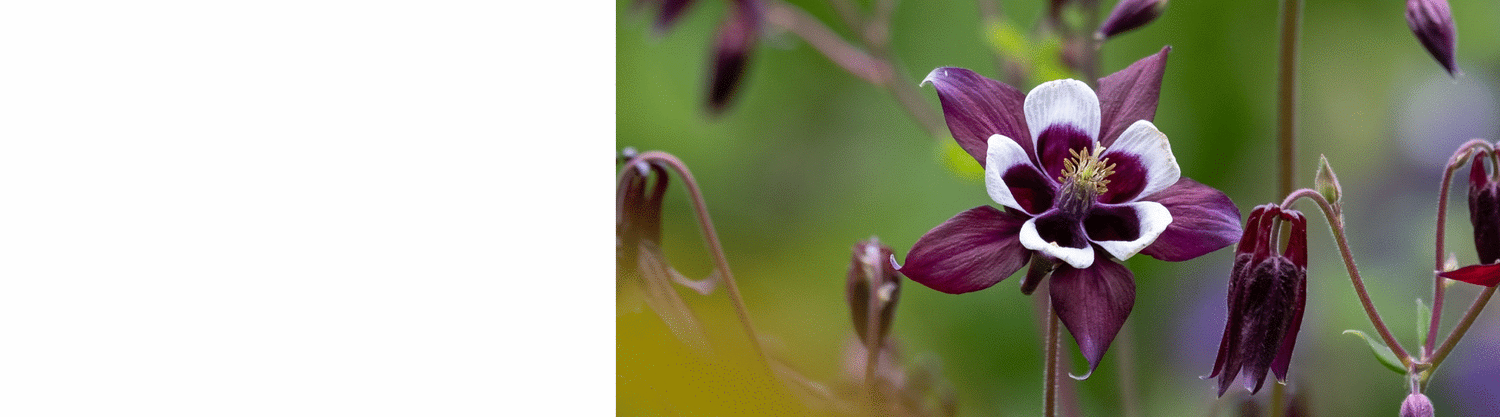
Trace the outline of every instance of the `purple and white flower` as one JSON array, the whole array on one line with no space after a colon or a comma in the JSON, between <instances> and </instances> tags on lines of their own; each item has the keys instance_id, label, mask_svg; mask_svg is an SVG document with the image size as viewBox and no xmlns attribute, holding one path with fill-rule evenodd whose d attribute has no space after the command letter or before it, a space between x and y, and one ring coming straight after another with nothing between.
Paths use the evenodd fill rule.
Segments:
<instances>
[{"instance_id":1,"label":"purple and white flower","mask_svg":"<svg viewBox=\"0 0 1500 417\"><path fill-rule=\"evenodd\" d=\"M957 142L984 167L988 194L1002 209L986 205L967 210L932 229L915 243L899 272L937 291L956 294L988 288L1031 262L1032 268L1021 288L1028 293L1051 272L1050 294L1056 312L1094 370L1133 307L1135 291L1133 274L1118 262L1140 253L1168 261L1189 260L1232 244L1242 235L1238 210L1223 192L1182 177L1166 136L1152 124L1168 47L1100 81L1100 94L1078 80L1048 81L1024 95L1014 88L961 68L937 68L925 79L937 88L949 127Z\"/></svg>"}]
</instances>

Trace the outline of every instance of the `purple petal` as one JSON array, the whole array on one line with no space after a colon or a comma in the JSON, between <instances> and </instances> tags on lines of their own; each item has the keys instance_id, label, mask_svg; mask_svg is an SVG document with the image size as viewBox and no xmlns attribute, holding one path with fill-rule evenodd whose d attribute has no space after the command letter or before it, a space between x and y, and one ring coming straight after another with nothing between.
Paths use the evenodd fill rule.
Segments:
<instances>
[{"instance_id":1,"label":"purple petal","mask_svg":"<svg viewBox=\"0 0 1500 417\"><path fill-rule=\"evenodd\" d=\"M1166 58L1171 48L1167 46L1157 53L1139 60L1122 70L1100 79L1098 96L1101 109L1101 133L1099 137L1100 143L1107 147L1112 145L1118 136L1129 126L1138 120L1154 120Z\"/></svg>"},{"instance_id":2,"label":"purple petal","mask_svg":"<svg viewBox=\"0 0 1500 417\"><path fill-rule=\"evenodd\" d=\"M1027 219L987 206L980 206L958 214L930 231L918 240L906 258L906 264L898 270L912 280L938 291L953 294L965 293L990 287L1020 269L1029 260L1029 251L1020 245L1017 238L1019 228Z\"/></svg>"},{"instance_id":3,"label":"purple petal","mask_svg":"<svg viewBox=\"0 0 1500 417\"><path fill-rule=\"evenodd\" d=\"M1487 155L1475 156L1471 171L1468 203L1475 247L1480 263L1491 264L1500 261L1500 185L1491 181L1484 167L1484 160L1489 159Z\"/></svg>"},{"instance_id":4,"label":"purple petal","mask_svg":"<svg viewBox=\"0 0 1500 417\"><path fill-rule=\"evenodd\" d=\"M1001 135L994 135L990 137L987 161L984 167L987 192L995 202L1006 207L1022 211L1029 215L1039 213L1051 207L1054 194L1054 185L1039 173L1032 164L1028 155L1015 141Z\"/></svg>"},{"instance_id":5,"label":"purple petal","mask_svg":"<svg viewBox=\"0 0 1500 417\"><path fill-rule=\"evenodd\" d=\"M1094 138L1077 127L1069 125L1054 125L1040 132L1036 138L1036 147L1039 161L1049 179L1055 179L1061 176L1065 166L1064 161L1072 156L1071 151L1086 152L1093 149L1095 142Z\"/></svg>"},{"instance_id":6,"label":"purple petal","mask_svg":"<svg viewBox=\"0 0 1500 417\"><path fill-rule=\"evenodd\" d=\"M1172 218L1168 210L1159 203L1143 201L1117 205L1096 204L1090 211L1084 222L1084 229L1092 242L1119 260L1126 260L1152 244L1172 222Z\"/></svg>"},{"instance_id":7,"label":"purple petal","mask_svg":"<svg viewBox=\"0 0 1500 417\"><path fill-rule=\"evenodd\" d=\"M1057 209L1052 209L1024 223L1019 232L1019 239L1022 246L1065 262L1075 268L1089 268L1095 261L1095 252L1088 239L1081 219Z\"/></svg>"},{"instance_id":8,"label":"purple petal","mask_svg":"<svg viewBox=\"0 0 1500 417\"><path fill-rule=\"evenodd\" d=\"M1158 130L1150 121L1138 120L1127 129L1114 144L1105 151L1103 156L1114 166L1115 173L1109 176L1109 183L1107 192L1099 197L1099 201L1114 204L1129 202L1142 195L1148 195L1162 190L1176 183L1180 177L1180 169L1171 150L1167 136Z\"/></svg>"},{"instance_id":9,"label":"purple petal","mask_svg":"<svg viewBox=\"0 0 1500 417\"><path fill-rule=\"evenodd\" d=\"M1164 190L1144 197L1139 200L1159 202L1171 212L1172 222L1154 243L1140 252L1158 259L1175 262L1189 260L1225 247L1237 241L1243 233L1239 219L1239 210L1224 193L1183 176L1178 182Z\"/></svg>"},{"instance_id":10,"label":"purple petal","mask_svg":"<svg viewBox=\"0 0 1500 417\"><path fill-rule=\"evenodd\" d=\"M1500 283L1500 264L1486 264L1484 265L1472 265L1457 269L1458 270L1444 272L1439 274L1442 277L1482 286L1493 287Z\"/></svg>"},{"instance_id":11,"label":"purple petal","mask_svg":"<svg viewBox=\"0 0 1500 417\"><path fill-rule=\"evenodd\" d=\"M1225 332L1221 340L1220 347L1213 371L1207 378L1213 378L1223 372L1227 372L1227 381L1221 379L1219 395L1222 396L1228 385L1239 372L1238 345L1238 337L1242 320L1238 306L1239 294L1246 279L1246 271L1252 258L1253 243L1258 239L1258 234L1261 228L1257 227L1266 210L1266 206L1257 206L1252 210L1246 222L1250 227L1245 229L1240 244L1237 248L1229 282L1226 302L1228 315Z\"/></svg>"},{"instance_id":12,"label":"purple petal","mask_svg":"<svg viewBox=\"0 0 1500 417\"><path fill-rule=\"evenodd\" d=\"M1135 288L1131 272L1122 265L1109 260L1099 260L1087 269L1077 269L1062 265L1054 272L1049 285L1054 308L1061 321L1073 336L1081 352L1090 364L1089 373L1075 379L1086 379L1094 370L1131 311L1135 295Z\"/></svg>"},{"instance_id":13,"label":"purple petal","mask_svg":"<svg viewBox=\"0 0 1500 417\"><path fill-rule=\"evenodd\" d=\"M1294 301L1292 317L1287 325L1286 333L1281 342L1279 351L1271 364L1271 370L1279 381L1285 382L1291 357L1300 328L1306 303L1307 225L1306 218L1299 212L1291 211L1287 213L1293 217L1286 254L1294 266L1301 269L1300 274L1296 275L1298 279L1296 293Z\"/></svg>"},{"instance_id":14,"label":"purple petal","mask_svg":"<svg viewBox=\"0 0 1500 417\"><path fill-rule=\"evenodd\" d=\"M986 163L987 141L990 136L998 134L1014 139L1030 137L1023 111L1025 94L1011 86L986 78L966 69L953 67L942 67L934 70L924 79L923 84L930 82L936 88L949 129L958 144L982 165ZM1017 140L1018 144L1030 154L1034 152L1030 140Z\"/></svg>"}]
</instances>

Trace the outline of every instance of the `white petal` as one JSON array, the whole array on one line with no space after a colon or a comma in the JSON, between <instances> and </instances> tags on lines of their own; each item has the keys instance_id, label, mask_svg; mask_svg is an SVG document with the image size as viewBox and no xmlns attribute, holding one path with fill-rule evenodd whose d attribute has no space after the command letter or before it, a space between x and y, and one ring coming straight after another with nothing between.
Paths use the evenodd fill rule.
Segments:
<instances>
[{"instance_id":1,"label":"white petal","mask_svg":"<svg viewBox=\"0 0 1500 417\"><path fill-rule=\"evenodd\" d=\"M1140 223L1139 229L1140 234L1137 239L1130 241L1091 241L1098 245L1117 259L1126 260L1152 244L1173 220L1172 215L1166 207L1156 202L1136 202L1123 205L1133 208Z\"/></svg>"},{"instance_id":2,"label":"white petal","mask_svg":"<svg viewBox=\"0 0 1500 417\"><path fill-rule=\"evenodd\" d=\"M1129 154L1138 159L1146 175L1144 188L1137 194L1136 198L1154 193L1175 184L1180 178L1180 169L1171 150L1167 136L1156 128L1152 122L1140 119L1129 126L1105 152L1104 157L1114 154Z\"/></svg>"},{"instance_id":3,"label":"white petal","mask_svg":"<svg viewBox=\"0 0 1500 417\"><path fill-rule=\"evenodd\" d=\"M1097 142L1100 129L1101 109L1096 93L1086 84L1077 80L1066 79L1051 81L1038 85L1026 96L1023 107L1033 145L1044 130L1053 125L1071 125L1081 130Z\"/></svg>"},{"instance_id":4,"label":"white petal","mask_svg":"<svg viewBox=\"0 0 1500 417\"><path fill-rule=\"evenodd\" d=\"M1039 235L1036 228L1036 218L1031 218L1024 223L1019 233L1019 241L1025 248L1041 252L1054 258L1059 259L1078 269L1088 268L1094 261L1094 250L1092 246L1087 246L1083 248L1073 248L1061 246L1053 242L1046 242Z\"/></svg>"},{"instance_id":5,"label":"white petal","mask_svg":"<svg viewBox=\"0 0 1500 417\"><path fill-rule=\"evenodd\" d=\"M1016 143L1006 136L995 134L988 139L988 144L985 168L985 180L988 193L995 202L1004 206L1032 214L1019 205L1002 176L1011 168L1020 165L1027 169L1034 169L1026 152Z\"/></svg>"}]
</instances>

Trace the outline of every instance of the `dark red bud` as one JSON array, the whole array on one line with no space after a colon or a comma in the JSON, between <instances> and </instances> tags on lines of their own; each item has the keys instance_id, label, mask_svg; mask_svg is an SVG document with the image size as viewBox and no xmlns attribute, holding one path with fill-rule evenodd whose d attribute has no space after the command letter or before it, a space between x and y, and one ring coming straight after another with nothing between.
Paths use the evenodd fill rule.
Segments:
<instances>
[{"instance_id":1,"label":"dark red bud","mask_svg":"<svg viewBox=\"0 0 1500 417\"><path fill-rule=\"evenodd\" d=\"M1103 40L1110 38L1122 33L1139 28L1151 22L1161 15L1167 4L1167 0L1120 0L1116 5L1109 16L1102 24L1096 33L1096 38Z\"/></svg>"},{"instance_id":2,"label":"dark red bud","mask_svg":"<svg viewBox=\"0 0 1500 417\"><path fill-rule=\"evenodd\" d=\"M868 327L872 320L877 330L875 335L877 342L885 339L893 321L895 308L899 299L901 280L899 274L889 260L893 254L891 249L873 238L855 245L846 281L846 299L849 305L855 329L861 341L866 340Z\"/></svg>"},{"instance_id":3,"label":"dark red bud","mask_svg":"<svg viewBox=\"0 0 1500 417\"><path fill-rule=\"evenodd\" d=\"M1410 28L1419 41L1428 51L1451 75L1455 76L1460 73L1455 61L1456 39L1456 32L1448 2L1444 0L1407 0L1406 18Z\"/></svg>"}]
</instances>

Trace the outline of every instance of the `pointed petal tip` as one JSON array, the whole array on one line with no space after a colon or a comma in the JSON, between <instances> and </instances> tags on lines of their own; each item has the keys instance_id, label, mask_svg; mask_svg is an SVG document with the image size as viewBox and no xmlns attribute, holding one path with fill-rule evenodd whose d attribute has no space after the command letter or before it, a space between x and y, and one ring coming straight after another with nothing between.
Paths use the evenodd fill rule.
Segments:
<instances>
[{"instance_id":1,"label":"pointed petal tip","mask_svg":"<svg viewBox=\"0 0 1500 417\"><path fill-rule=\"evenodd\" d=\"M1069 377L1075 380L1081 381L1090 378L1094 370L1094 366L1091 366L1087 373L1081 376L1075 375L1071 372L1067 373Z\"/></svg>"}]
</instances>

